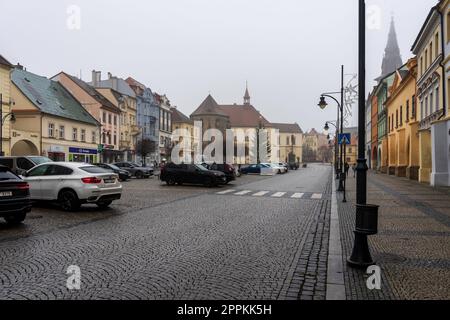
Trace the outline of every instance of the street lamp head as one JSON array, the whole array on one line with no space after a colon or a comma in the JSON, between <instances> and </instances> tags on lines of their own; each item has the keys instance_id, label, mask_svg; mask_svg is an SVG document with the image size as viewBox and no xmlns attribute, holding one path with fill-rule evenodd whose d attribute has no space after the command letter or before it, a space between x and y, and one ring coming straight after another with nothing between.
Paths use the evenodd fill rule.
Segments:
<instances>
[{"instance_id":1,"label":"street lamp head","mask_svg":"<svg viewBox=\"0 0 450 320\"><path fill-rule=\"evenodd\" d=\"M328 132L330 128L328 122L325 124L324 130L327 132Z\"/></svg>"},{"instance_id":2,"label":"street lamp head","mask_svg":"<svg viewBox=\"0 0 450 320\"><path fill-rule=\"evenodd\" d=\"M16 122L16 118L14 113L11 113L10 121L11 123L15 123Z\"/></svg>"},{"instance_id":3,"label":"street lamp head","mask_svg":"<svg viewBox=\"0 0 450 320\"><path fill-rule=\"evenodd\" d=\"M324 96L321 96L320 101L318 105L321 109L325 109L328 105L326 101Z\"/></svg>"}]
</instances>

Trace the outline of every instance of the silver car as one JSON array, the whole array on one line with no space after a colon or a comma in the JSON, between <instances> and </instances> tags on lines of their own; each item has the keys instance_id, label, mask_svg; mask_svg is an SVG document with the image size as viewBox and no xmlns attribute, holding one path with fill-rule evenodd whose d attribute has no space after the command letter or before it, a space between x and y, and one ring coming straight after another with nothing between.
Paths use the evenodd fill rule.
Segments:
<instances>
[{"instance_id":1,"label":"silver car","mask_svg":"<svg viewBox=\"0 0 450 320\"><path fill-rule=\"evenodd\" d=\"M30 185L30 195L32 200L58 201L61 207L66 211L73 211L79 209L82 204L89 203L96 204L99 208L104 209L108 207L113 201L121 199L122 190L122 186L116 174L112 173L93 165L81 163L56 162L58 163L48 163L39 165L30 170L23 175L24 180Z\"/></svg>"}]
</instances>

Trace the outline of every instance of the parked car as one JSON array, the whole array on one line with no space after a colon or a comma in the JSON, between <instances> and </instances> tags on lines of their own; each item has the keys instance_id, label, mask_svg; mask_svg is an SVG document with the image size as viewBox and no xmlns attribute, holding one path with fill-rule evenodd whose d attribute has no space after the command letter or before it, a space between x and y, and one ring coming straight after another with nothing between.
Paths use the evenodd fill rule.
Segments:
<instances>
[{"instance_id":1,"label":"parked car","mask_svg":"<svg viewBox=\"0 0 450 320\"><path fill-rule=\"evenodd\" d=\"M12 224L13 225L22 223L25 220L26 216L31 210L30 189L29 184L17 175L12 172L7 166L0 166L0 217L4 218L8 224Z\"/></svg>"},{"instance_id":2,"label":"parked car","mask_svg":"<svg viewBox=\"0 0 450 320\"><path fill-rule=\"evenodd\" d=\"M95 165L106 170L113 172L118 175L120 180L122 181L126 181L130 179L131 179L131 175L129 171L124 170L112 164L98 163L97 163L93 165Z\"/></svg>"},{"instance_id":3,"label":"parked car","mask_svg":"<svg viewBox=\"0 0 450 320\"><path fill-rule=\"evenodd\" d=\"M57 162L39 165L24 174L24 179L30 186L30 195L32 200L57 201L65 211L73 211L79 209L82 204L90 203L95 204L102 209L107 208L113 201L121 199L122 187L117 175L97 166L85 163Z\"/></svg>"},{"instance_id":4,"label":"parked car","mask_svg":"<svg viewBox=\"0 0 450 320\"><path fill-rule=\"evenodd\" d=\"M3 165L9 168L13 172L17 175L20 175L40 164L51 162L53 162L52 160L46 157L38 156L11 156L7 157L0 157L0 165Z\"/></svg>"},{"instance_id":5,"label":"parked car","mask_svg":"<svg viewBox=\"0 0 450 320\"><path fill-rule=\"evenodd\" d=\"M148 178L154 174L154 168L152 167L143 167L135 163L131 162L119 162L113 164L121 169L128 171L131 175L133 177L140 179L144 178Z\"/></svg>"},{"instance_id":6,"label":"parked car","mask_svg":"<svg viewBox=\"0 0 450 320\"><path fill-rule=\"evenodd\" d=\"M280 162L279 164L278 162L278 165L284 167L286 170L286 172L289 172L290 168L289 169L289 164Z\"/></svg>"},{"instance_id":7,"label":"parked car","mask_svg":"<svg viewBox=\"0 0 450 320\"><path fill-rule=\"evenodd\" d=\"M209 187L214 187L219 185L223 185L227 183L227 179L224 173L219 171L208 170L204 166L200 165L190 164L182 164L178 165L173 163L169 163L161 169L161 174L160 179L165 182L169 185L181 184L200 184Z\"/></svg>"},{"instance_id":8,"label":"parked car","mask_svg":"<svg viewBox=\"0 0 450 320\"><path fill-rule=\"evenodd\" d=\"M278 165L280 164L265 163L265 165L272 167L275 171L275 173L279 174L283 174L287 172L287 170L284 166Z\"/></svg>"},{"instance_id":9,"label":"parked car","mask_svg":"<svg viewBox=\"0 0 450 320\"><path fill-rule=\"evenodd\" d=\"M261 170L264 168L266 169L271 167L265 164L254 164L246 167L242 167L240 171L241 171L241 174L261 174Z\"/></svg>"},{"instance_id":10,"label":"parked car","mask_svg":"<svg viewBox=\"0 0 450 320\"><path fill-rule=\"evenodd\" d=\"M227 179L227 184L232 181L236 180L236 172L235 168L231 165L227 164L218 164L214 163L209 165L205 163L204 162L203 166L209 170L218 171L223 172L225 175Z\"/></svg>"}]
</instances>

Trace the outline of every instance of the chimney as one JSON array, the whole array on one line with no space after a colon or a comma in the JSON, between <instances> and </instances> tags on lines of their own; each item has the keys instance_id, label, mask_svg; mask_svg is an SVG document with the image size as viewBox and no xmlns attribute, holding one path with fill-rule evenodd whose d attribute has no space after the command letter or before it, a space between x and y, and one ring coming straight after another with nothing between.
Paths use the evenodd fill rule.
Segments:
<instances>
[{"instance_id":1,"label":"chimney","mask_svg":"<svg viewBox=\"0 0 450 320\"><path fill-rule=\"evenodd\" d=\"M20 70L24 70L24 68L21 64L20 66L20 63L17 63L16 68L16 69Z\"/></svg>"},{"instance_id":2,"label":"chimney","mask_svg":"<svg viewBox=\"0 0 450 320\"><path fill-rule=\"evenodd\" d=\"M116 91L118 91L118 78L116 77L112 77L110 78L112 81L111 80L112 84L112 89Z\"/></svg>"},{"instance_id":3,"label":"chimney","mask_svg":"<svg viewBox=\"0 0 450 320\"><path fill-rule=\"evenodd\" d=\"M101 80L101 71L99 71L93 70L92 73L92 83L93 87L98 87L99 84Z\"/></svg>"}]
</instances>

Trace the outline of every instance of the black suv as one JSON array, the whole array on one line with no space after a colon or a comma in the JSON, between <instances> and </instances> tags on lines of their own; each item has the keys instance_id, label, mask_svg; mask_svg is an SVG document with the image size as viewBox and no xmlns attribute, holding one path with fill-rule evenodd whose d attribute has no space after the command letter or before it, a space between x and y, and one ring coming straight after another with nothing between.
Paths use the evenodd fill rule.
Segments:
<instances>
[{"instance_id":1,"label":"black suv","mask_svg":"<svg viewBox=\"0 0 450 320\"><path fill-rule=\"evenodd\" d=\"M209 170L215 171L219 171L224 173L227 179L227 183L236 180L236 173L235 169L232 165L226 164L218 164L214 163L209 165L205 163L201 165L203 166Z\"/></svg>"},{"instance_id":2,"label":"black suv","mask_svg":"<svg viewBox=\"0 0 450 320\"><path fill-rule=\"evenodd\" d=\"M131 175L132 176L138 178L138 179L147 178L154 175L154 171L153 167L143 167L135 163L131 162L117 162L119 163L114 163L114 165L123 170L124 170L128 171Z\"/></svg>"},{"instance_id":3,"label":"black suv","mask_svg":"<svg viewBox=\"0 0 450 320\"><path fill-rule=\"evenodd\" d=\"M160 179L165 182L169 185L181 184L198 184L203 185L209 187L214 187L220 185L224 185L227 183L227 179L224 173L219 171L211 171L200 165L188 164L182 164L178 165L173 163L169 163L161 169Z\"/></svg>"},{"instance_id":4,"label":"black suv","mask_svg":"<svg viewBox=\"0 0 450 320\"><path fill-rule=\"evenodd\" d=\"M13 224L13 225L22 223L25 219L27 214L31 211L30 188L28 184L8 168L0 165L0 217L4 218L8 224Z\"/></svg>"}]
</instances>

